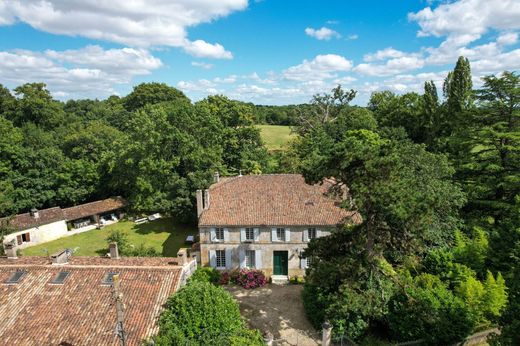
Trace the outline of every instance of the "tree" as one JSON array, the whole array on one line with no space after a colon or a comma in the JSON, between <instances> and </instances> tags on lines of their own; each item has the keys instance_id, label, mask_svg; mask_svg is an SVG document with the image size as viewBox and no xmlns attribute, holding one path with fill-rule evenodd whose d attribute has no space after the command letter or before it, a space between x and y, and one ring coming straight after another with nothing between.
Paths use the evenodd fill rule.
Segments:
<instances>
[{"instance_id":1,"label":"tree","mask_svg":"<svg viewBox=\"0 0 520 346\"><path fill-rule=\"evenodd\" d=\"M335 122L342 110L348 107L349 103L355 98L357 92L353 90L346 91L339 85L330 91L332 92L328 94L318 94L314 95L310 103L312 107L309 109L305 108L301 110L301 113L298 122L298 129L302 134L310 130L327 123Z\"/></svg>"},{"instance_id":2,"label":"tree","mask_svg":"<svg viewBox=\"0 0 520 346\"><path fill-rule=\"evenodd\" d=\"M443 86L443 92L446 99L448 113L454 116L472 107L474 99L470 64L468 59L462 56L460 56L453 71L448 73Z\"/></svg>"},{"instance_id":3,"label":"tree","mask_svg":"<svg viewBox=\"0 0 520 346\"><path fill-rule=\"evenodd\" d=\"M433 81L428 81L430 82L425 82L424 87L423 101L424 109L424 118L423 122L425 132L425 142L428 148L433 148L438 135L440 134L441 126L440 112L439 105L439 100L437 92L437 87Z\"/></svg>"},{"instance_id":4,"label":"tree","mask_svg":"<svg viewBox=\"0 0 520 346\"><path fill-rule=\"evenodd\" d=\"M134 111L147 105L151 105L163 102L190 101L179 89L171 87L164 83L142 83L134 87L133 91L124 98L124 106L129 111Z\"/></svg>"},{"instance_id":5,"label":"tree","mask_svg":"<svg viewBox=\"0 0 520 346\"><path fill-rule=\"evenodd\" d=\"M60 102L53 100L50 92L46 89L46 85L42 83L28 83L14 89L15 94L18 98L16 104L16 110L13 116L13 122L17 125L21 125L30 122L41 126L48 129L58 125L63 121L64 117L63 106Z\"/></svg>"}]
</instances>

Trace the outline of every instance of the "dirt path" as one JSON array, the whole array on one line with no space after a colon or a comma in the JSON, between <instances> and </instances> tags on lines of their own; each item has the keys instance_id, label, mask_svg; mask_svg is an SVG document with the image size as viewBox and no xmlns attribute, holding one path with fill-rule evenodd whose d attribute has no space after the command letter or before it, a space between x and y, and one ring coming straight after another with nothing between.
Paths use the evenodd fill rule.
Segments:
<instances>
[{"instance_id":1,"label":"dirt path","mask_svg":"<svg viewBox=\"0 0 520 346\"><path fill-rule=\"evenodd\" d=\"M263 333L269 331L274 337L275 341L274 345L285 345L314 346L319 344L320 337L306 318L301 297L302 285L288 285L284 286L272 285L268 285L258 289L248 290L235 286L230 286L226 289L236 298L239 303L241 312L248 322L251 327L258 329Z\"/></svg>"}]
</instances>

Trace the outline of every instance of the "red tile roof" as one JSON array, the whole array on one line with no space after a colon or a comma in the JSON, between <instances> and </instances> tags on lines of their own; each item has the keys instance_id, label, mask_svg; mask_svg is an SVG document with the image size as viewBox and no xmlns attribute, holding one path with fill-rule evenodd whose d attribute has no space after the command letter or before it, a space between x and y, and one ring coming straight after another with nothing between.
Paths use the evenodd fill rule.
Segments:
<instances>
[{"instance_id":1,"label":"red tile roof","mask_svg":"<svg viewBox=\"0 0 520 346\"><path fill-rule=\"evenodd\" d=\"M38 211L39 217L35 218L28 213L18 214L11 218L4 218L0 219L0 222L6 223L10 226L15 228L21 230L32 228L62 220L64 220L64 215L63 210L59 207L52 207L54 208L44 209Z\"/></svg>"},{"instance_id":2,"label":"red tile roof","mask_svg":"<svg viewBox=\"0 0 520 346\"><path fill-rule=\"evenodd\" d=\"M101 284L105 274L111 271L120 273L122 298L125 306L124 324L128 345L139 345L142 340L158 333L157 319L166 300L178 286L181 275L181 267L171 264L176 262L176 258L124 258L117 260L102 258L72 258L67 265L50 265L45 257L30 257L14 260L0 259L0 343L7 345L119 345L119 340L115 334L116 313L112 287ZM18 269L28 272L17 285L3 283ZM61 271L71 272L62 285L54 285L49 282Z\"/></svg>"},{"instance_id":3,"label":"red tile roof","mask_svg":"<svg viewBox=\"0 0 520 346\"><path fill-rule=\"evenodd\" d=\"M123 198L119 197L115 197L97 201L88 203L68 208L63 209L63 211L67 220L74 220L94 215L108 212L119 209L127 205L127 202Z\"/></svg>"},{"instance_id":4,"label":"red tile roof","mask_svg":"<svg viewBox=\"0 0 520 346\"><path fill-rule=\"evenodd\" d=\"M333 184L325 180L323 184L311 185L306 184L303 177L297 174L275 174L273 175L255 175L227 178L221 179L219 183L212 185L209 190L209 208L203 211L199 219L199 226L260 226L264 225L269 226L334 226L343 222L361 222L359 213L347 211L337 206L338 201L325 194Z\"/></svg>"}]
</instances>

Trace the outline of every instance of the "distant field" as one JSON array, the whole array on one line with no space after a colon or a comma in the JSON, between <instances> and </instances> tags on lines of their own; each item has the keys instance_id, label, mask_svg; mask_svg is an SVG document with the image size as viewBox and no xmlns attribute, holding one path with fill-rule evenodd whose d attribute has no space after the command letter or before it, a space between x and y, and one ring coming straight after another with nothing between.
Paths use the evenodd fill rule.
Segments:
<instances>
[{"instance_id":1,"label":"distant field","mask_svg":"<svg viewBox=\"0 0 520 346\"><path fill-rule=\"evenodd\" d=\"M77 256L97 256L106 254L108 247L106 239L112 230L118 229L127 233L129 243L135 246L144 245L153 247L162 255L168 257L175 257L180 247L184 246L184 240L188 234L197 234L196 227L175 224L171 218L166 218L143 224L137 225L130 221L122 221L118 223L107 226L102 229L89 231L34 246L22 250L22 255L27 256L45 256L47 252L51 254L66 248L79 248L75 254Z\"/></svg>"},{"instance_id":2,"label":"distant field","mask_svg":"<svg viewBox=\"0 0 520 346\"><path fill-rule=\"evenodd\" d=\"M268 150L279 150L285 148L288 141L296 136L295 134L291 133L291 130L289 126L269 125L256 125L261 131L262 138L264 141Z\"/></svg>"}]
</instances>

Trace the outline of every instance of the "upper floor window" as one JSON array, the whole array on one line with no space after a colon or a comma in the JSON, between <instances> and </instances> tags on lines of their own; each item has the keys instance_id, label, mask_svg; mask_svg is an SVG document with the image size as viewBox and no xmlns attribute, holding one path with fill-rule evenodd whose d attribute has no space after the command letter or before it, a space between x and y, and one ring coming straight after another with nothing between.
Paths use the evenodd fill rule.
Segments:
<instances>
[{"instance_id":1,"label":"upper floor window","mask_svg":"<svg viewBox=\"0 0 520 346\"><path fill-rule=\"evenodd\" d=\"M253 241L254 239L254 228L246 228L245 231L245 240L248 241Z\"/></svg>"},{"instance_id":2,"label":"upper floor window","mask_svg":"<svg viewBox=\"0 0 520 346\"><path fill-rule=\"evenodd\" d=\"M222 240L223 242L224 238L224 228L216 228L215 231L215 239L218 240Z\"/></svg>"},{"instance_id":3,"label":"upper floor window","mask_svg":"<svg viewBox=\"0 0 520 346\"><path fill-rule=\"evenodd\" d=\"M277 228L276 231L277 240L280 241L285 241L285 228Z\"/></svg>"},{"instance_id":4,"label":"upper floor window","mask_svg":"<svg viewBox=\"0 0 520 346\"><path fill-rule=\"evenodd\" d=\"M308 238L309 242L310 240L315 238L317 237L317 233L316 228L309 228L308 231Z\"/></svg>"}]
</instances>

